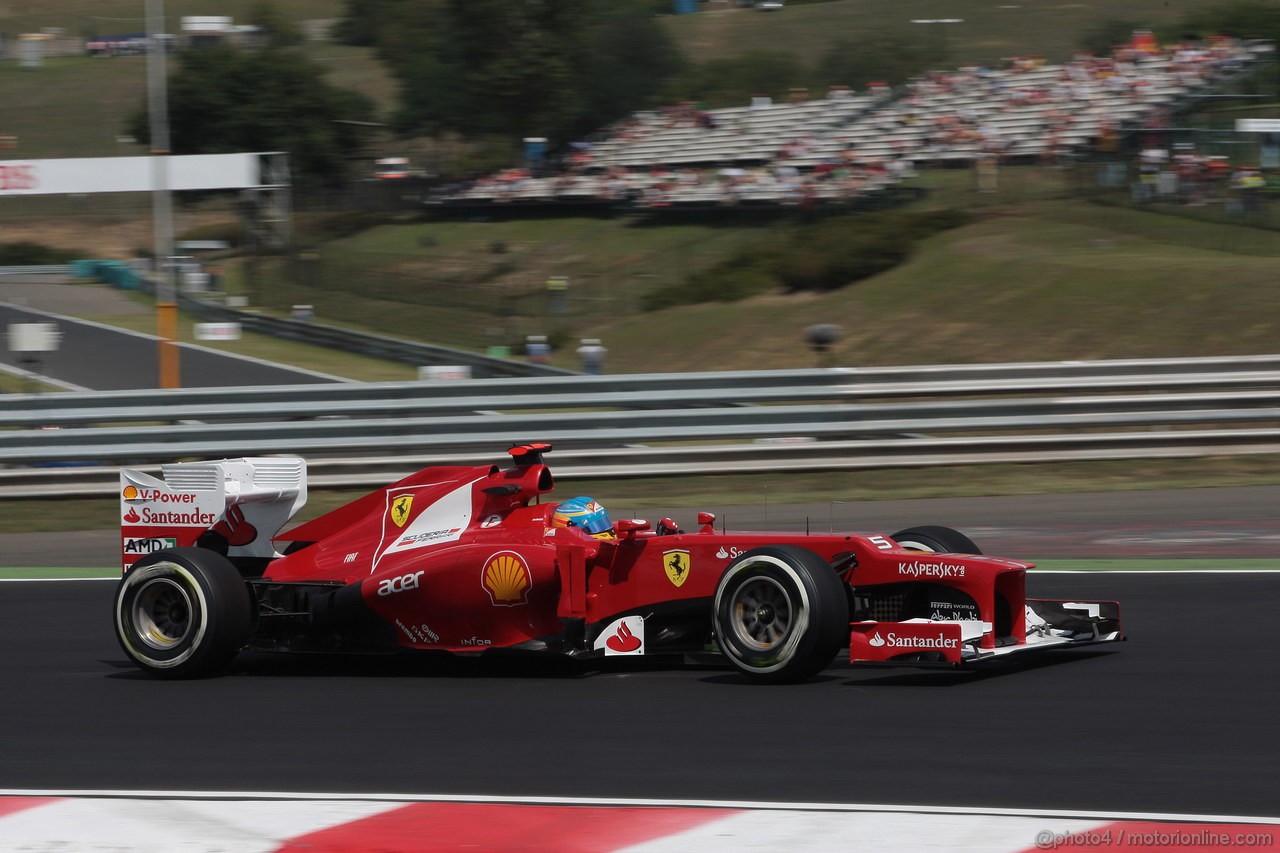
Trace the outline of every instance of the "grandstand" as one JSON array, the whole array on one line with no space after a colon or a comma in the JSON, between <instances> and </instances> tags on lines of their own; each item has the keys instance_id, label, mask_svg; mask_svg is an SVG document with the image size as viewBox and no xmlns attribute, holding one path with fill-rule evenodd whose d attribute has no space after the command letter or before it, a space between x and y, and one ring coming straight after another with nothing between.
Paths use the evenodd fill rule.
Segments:
<instances>
[{"instance_id":1,"label":"grandstand","mask_svg":"<svg viewBox=\"0 0 1280 853\"><path fill-rule=\"evenodd\" d=\"M626 204L650 207L698 207L727 205L850 204L896 186L920 165L969 165L979 158L994 157L1003 162L1057 161L1165 122L1174 114L1273 56L1271 43L1216 39L1205 45L1181 45L1160 50L1128 44L1107 58L1081 54L1066 64L1050 65L1033 58L1017 58L1001 69L966 68L916 77L897 91L877 85L860 94L838 87L820 99L778 104L759 97L749 106L705 111L688 104L633 115L605 130L600 141L578 147L559 174L537 177L522 169L507 170L432 197L431 205Z\"/></svg>"}]
</instances>

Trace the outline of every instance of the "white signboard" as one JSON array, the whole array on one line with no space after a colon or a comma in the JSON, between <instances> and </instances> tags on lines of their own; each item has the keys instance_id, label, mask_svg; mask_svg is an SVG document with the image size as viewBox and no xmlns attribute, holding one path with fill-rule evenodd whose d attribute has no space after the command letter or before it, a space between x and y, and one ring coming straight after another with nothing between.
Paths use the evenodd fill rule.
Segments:
<instances>
[{"instance_id":1,"label":"white signboard","mask_svg":"<svg viewBox=\"0 0 1280 853\"><path fill-rule=\"evenodd\" d=\"M1280 133L1280 119L1237 119L1235 123L1235 129L1239 132L1247 132Z\"/></svg>"},{"instance_id":2,"label":"white signboard","mask_svg":"<svg viewBox=\"0 0 1280 853\"><path fill-rule=\"evenodd\" d=\"M156 189L154 157L107 157L0 161L0 195L70 194L149 191ZM254 188L262 186L258 153L236 153L232 154L170 156L163 158L167 172L166 185L171 191L192 190Z\"/></svg>"},{"instance_id":3,"label":"white signboard","mask_svg":"<svg viewBox=\"0 0 1280 853\"><path fill-rule=\"evenodd\" d=\"M8 325L9 348L10 352L49 352L58 350L61 337L57 326L53 323L13 323Z\"/></svg>"},{"instance_id":4,"label":"white signboard","mask_svg":"<svg viewBox=\"0 0 1280 853\"><path fill-rule=\"evenodd\" d=\"M419 379L433 381L451 381L472 379L471 367L467 365L427 365L419 367Z\"/></svg>"},{"instance_id":5,"label":"white signboard","mask_svg":"<svg viewBox=\"0 0 1280 853\"><path fill-rule=\"evenodd\" d=\"M195 324L195 335L197 340L219 341L224 340L238 340L241 336L241 324L237 322L209 322Z\"/></svg>"}]
</instances>

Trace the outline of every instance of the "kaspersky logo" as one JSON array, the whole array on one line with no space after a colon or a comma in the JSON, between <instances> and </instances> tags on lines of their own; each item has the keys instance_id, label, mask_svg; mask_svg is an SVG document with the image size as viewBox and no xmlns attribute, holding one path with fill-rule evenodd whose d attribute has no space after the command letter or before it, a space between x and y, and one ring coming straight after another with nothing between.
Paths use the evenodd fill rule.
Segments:
<instances>
[{"instance_id":1,"label":"kaspersky logo","mask_svg":"<svg viewBox=\"0 0 1280 853\"><path fill-rule=\"evenodd\" d=\"M915 578L925 577L940 578L965 578L965 566L960 564L940 563L930 563L917 560L912 562L899 562L897 568L899 576L903 576Z\"/></svg>"},{"instance_id":2,"label":"kaspersky logo","mask_svg":"<svg viewBox=\"0 0 1280 853\"><path fill-rule=\"evenodd\" d=\"M959 639L941 636L935 637L920 637L900 636L893 632L887 632L883 638L878 631L867 642L873 647L905 648L950 649L955 649L959 647Z\"/></svg>"}]
</instances>

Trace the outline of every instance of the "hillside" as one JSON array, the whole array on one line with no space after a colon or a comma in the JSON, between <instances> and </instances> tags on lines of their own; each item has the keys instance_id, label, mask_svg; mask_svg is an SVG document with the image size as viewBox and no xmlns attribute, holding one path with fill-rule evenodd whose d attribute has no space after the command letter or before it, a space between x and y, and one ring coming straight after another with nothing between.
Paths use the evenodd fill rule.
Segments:
<instances>
[{"instance_id":1,"label":"hillside","mask_svg":"<svg viewBox=\"0 0 1280 853\"><path fill-rule=\"evenodd\" d=\"M613 372L810 366L819 360L803 340L806 326L836 322L843 331L827 361L846 365L1272 352L1280 320L1280 302L1265 298L1280 245L1275 233L1236 225L1207 225L1163 215L1097 206L1065 196L1060 173L1029 167L1007 172L996 195L977 195L963 170L928 173L920 180L934 192L928 204L974 210L976 223L929 239L902 267L855 285L822 295L773 293L741 302L683 307L647 314L638 310L645 293L728 257L788 224L637 227L630 219L401 221L316 245L317 262L268 260L248 284L239 260L226 263L226 280L266 309L287 312L292 304L314 304L320 320L466 348L507 345L517 352L526 335L544 333L563 345L553 361L576 368L572 351L579 337L602 337L610 351L606 367ZM732 51L773 47L811 57L837 38L870 38L895 27L941 39L957 63L1028 52L1059 58L1072 51L1083 28L1116 14L1108 3L983 5L970 0L843 0L790 7L776 15L735 8L663 19L694 59L711 59ZM145 78L143 57L53 59L37 72L0 62L0 133L18 133L18 156L84 156L141 153L118 135L119 121L141 101ZM119 257L150 244L148 203L138 199L0 199L7 240L35 239L101 256ZM139 21L141 0L0 1L0 28L7 32L55 25L72 31L132 29ZM302 49L332 66L332 80L375 95L390 109L393 89L368 52L310 40ZM1202 3L1186 0L1136 0L1123 8L1125 18L1163 27ZM573 283L571 312L547 316L538 288L551 275L568 275ZM276 5L297 23L341 14L342 0L277 0ZM232 217L225 210L178 207L178 233ZM194 0L168 0L169 17L209 12ZM252 0L226 1L217 11L244 17ZM963 23L923 27L912 20L963 19Z\"/></svg>"},{"instance_id":2,"label":"hillside","mask_svg":"<svg viewBox=\"0 0 1280 853\"><path fill-rule=\"evenodd\" d=\"M1035 54L1062 61L1077 48L1082 33L1103 21L1118 18L1151 28L1168 27L1188 12L1209 5L1203 0L1131 0L1121 8L1101 0L1064 4L994 4L963 0L839 0L789 7L779 14L765 14L732 5L693 15L662 16L663 24L691 62L700 63L738 53L759 50L782 51L806 66L837 42L857 43L896 35L946 58L953 65L999 62L1004 57ZM22 69L14 58L0 62L0 134L16 136L20 143L12 156L25 158L135 155L144 152L121 135L125 118L142 104L145 96L145 57L125 56L109 58L70 57L48 59L39 70ZM58 27L70 35L102 35L145 31L144 0L0 0L0 31L12 47L16 34ZM329 70L327 78L333 85L358 91L375 100L385 117L395 108L395 84L369 50L308 38L299 49ZM343 15L343 0L270 0L283 17L311 37L325 31L317 25ZM164 7L171 31L182 16L218 14L245 21L257 0L167 0ZM919 24L938 20L957 20L948 24Z\"/></svg>"},{"instance_id":3,"label":"hillside","mask_svg":"<svg viewBox=\"0 0 1280 853\"><path fill-rule=\"evenodd\" d=\"M970 0L839 0L835 2L791 5L779 13L766 14L726 4L722 10L664 19L668 30L693 61L705 61L747 51L767 50L787 52L807 63L841 40L853 43L886 35L898 36L910 43L923 41L957 65L998 62L1012 56L1041 55L1052 61L1064 61L1076 50L1082 33L1102 22L1119 18L1149 29L1167 28L1181 20L1186 14L1213 5L1203 0L1129 0L1122 4L1100 0L1084 0L1072 3L993 3Z\"/></svg>"}]
</instances>

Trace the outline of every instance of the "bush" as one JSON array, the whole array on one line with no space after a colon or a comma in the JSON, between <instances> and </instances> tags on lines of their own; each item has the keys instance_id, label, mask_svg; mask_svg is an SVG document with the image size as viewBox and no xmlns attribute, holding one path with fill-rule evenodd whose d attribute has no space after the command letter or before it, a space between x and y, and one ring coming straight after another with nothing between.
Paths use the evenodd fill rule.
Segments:
<instances>
[{"instance_id":1,"label":"bush","mask_svg":"<svg viewBox=\"0 0 1280 853\"><path fill-rule=\"evenodd\" d=\"M74 260L87 258L87 254L79 250L69 250L57 249L29 241L12 243L0 243L0 265L11 266L36 265L52 265L65 264Z\"/></svg>"},{"instance_id":2,"label":"bush","mask_svg":"<svg viewBox=\"0 0 1280 853\"><path fill-rule=\"evenodd\" d=\"M731 302L769 291L777 287L778 282L768 270L755 266L749 258L739 257L719 264L709 269L694 274L684 281L658 289L646 295L643 301L643 310L652 311L679 305L712 302Z\"/></svg>"},{"instance_id":3,"label":"bush","mask_svg":"<svg viewBox=\"0 0 1280 853\"><path fill-rule=\"evenodd\" d=\"M386 223L391 218L385 213L361 211L345 211L336 213L296 218L310 234L321 240L340 239Z\"/></svg>"},{"instance_id":4,"label":"bush","mask_svg":"<svg viewBox=\"0 0 1280 853\"><path fill-rule=\"evenodd\" d=\"M790 292L834 290L888 270L909 258L916 242L938 232L968 223L971 217L963 211L948 209L918 213L880 213L830 218L811 225L791 228L775 240L767 241L678 283L649 293L644 302L645 310L656 310L677 305L743 299L781 286Z\"/></svg>"},{"instance_id":5,"label":"bush","mask_svg":"<svg viewBox=\"0 0 1280 853\"><path fill-rule=\"evenodd\" d=\"M183 232L179 237L179 241L222 241L227 243L229 247L237 247L242 244L245 232L245 227L243 223L236 221L226 221L200 226Z\"/></svg>"}]
</instances>

